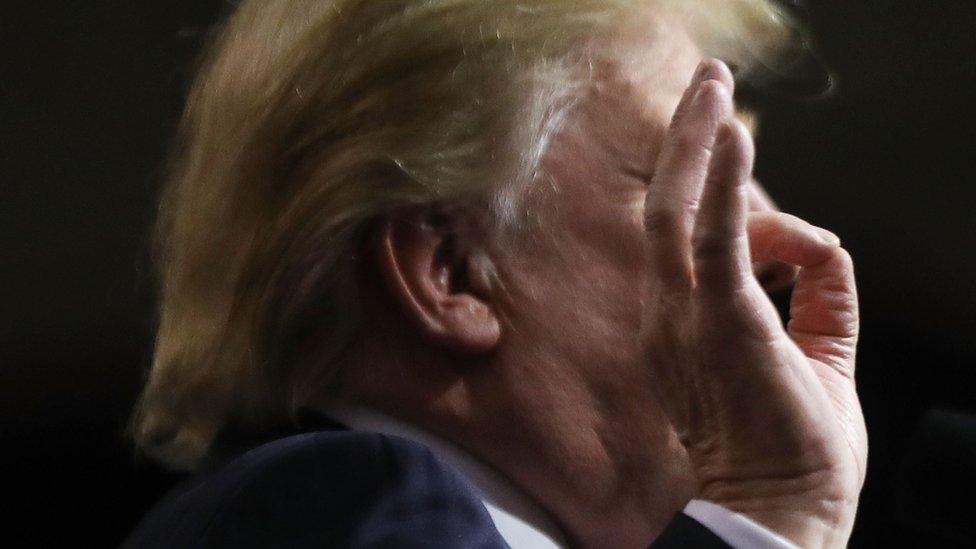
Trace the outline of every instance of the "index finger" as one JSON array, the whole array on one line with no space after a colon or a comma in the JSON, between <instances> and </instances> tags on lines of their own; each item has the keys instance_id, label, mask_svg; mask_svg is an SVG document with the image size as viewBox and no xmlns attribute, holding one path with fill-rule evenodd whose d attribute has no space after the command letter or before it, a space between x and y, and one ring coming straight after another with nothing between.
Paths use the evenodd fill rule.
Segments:
<instances>
[{"instance_id":1,"label":"index finger","mask_svg":"<svg viewBox=\"0 0 976 549\"><path fill-rule=\"evenodd\" d=\"M691 249L690 238L719 125L732 115L732 88L723 80L708 79L701 82L696 93L687 102L688 96L679 107L661 153L645 199L645 227L648 233L651 258L665 285L675 289L687 289L692 281ZM723 68L719 73L728 73L728 68L716 60L712 62ZM729 73L727 80L732 81Z\"/></svg>"}]
</instances>

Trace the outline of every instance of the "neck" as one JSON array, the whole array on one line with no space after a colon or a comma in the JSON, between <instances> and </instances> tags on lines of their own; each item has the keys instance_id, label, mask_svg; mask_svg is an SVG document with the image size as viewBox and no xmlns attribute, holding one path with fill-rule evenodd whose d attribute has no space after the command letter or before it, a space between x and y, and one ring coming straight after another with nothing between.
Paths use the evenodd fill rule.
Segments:
<instances>
[{"instance_id":1,"label":"neck","mask_svg":"<svg viewBox=\"0 0 976 549\"><path fill-rule=\"evenodd\" d=\"M573 545L581 547L646 547L693 495L694 484L681 447L662 414L643 399L609 405L568 380L535 380L522 376L519 383L499 383L497 370L476 367L450 377L433 380L383 376L397 383L369 383L380 390L357 391L356 401L449 441L497 471L558 524ZM375 382L383 364L373 362L371 379Z\"/></svg>"},{"instance_id":2,"label":"neck","mask_svg":"<svg viewBox=\"0 0 976 549\"><path fill-rule=\"evenodd\" d=\"M494 464L553 514L578 547L646 547L693 495L694 482L682 448L670 429L661 429L668 424L662 413L645 402L616 402L609 406L580 387L554 382L538 385L553 390L535 391L525 398L511 397L497 402L478 418L483 420L460 426L451 436L484 460Z\"/></svg>"}]
</instances>

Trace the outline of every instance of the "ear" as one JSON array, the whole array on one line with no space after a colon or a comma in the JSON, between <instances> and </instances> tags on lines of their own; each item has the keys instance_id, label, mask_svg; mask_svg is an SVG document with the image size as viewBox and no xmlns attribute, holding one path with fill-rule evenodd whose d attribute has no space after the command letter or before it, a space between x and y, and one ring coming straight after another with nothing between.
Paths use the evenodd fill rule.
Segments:
<instances>
[{"instance_id":1,"label":"ear","mask_svg":"<svg viewBox=\"0 0 976 549\"><path fill-rule=\"evenodd\" d=\"M395 214L383 220L378 229L377 263L381 274L393 296L410 320L430 342L458 352L473 354L488 352L496 347L500 338L500 322L489 301L491 290L485 262L479 260L478 251L466 236L458 233L458 219L426 209L416 209Z\"/></svg>"}]
</instances>

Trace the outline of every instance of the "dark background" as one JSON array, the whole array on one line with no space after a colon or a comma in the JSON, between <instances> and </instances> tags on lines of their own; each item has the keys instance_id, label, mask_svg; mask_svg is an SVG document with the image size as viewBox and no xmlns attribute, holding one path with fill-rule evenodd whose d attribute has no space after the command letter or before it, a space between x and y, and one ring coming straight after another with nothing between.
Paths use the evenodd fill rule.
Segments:
<instances>
[{"instance_id":1,"label":"dark background","mask_svg":"<svg viewBox=\"0 0 976 549\"><path fill-rule=\"evenodd\" d=\"M6 480L0 515L12 521L0 536L16 543L95 540L98 545L116 545L175 478L133 457L122 430L152 353L152 283L146 251L149 225L163 158L179 112L194 57L208 26L229 8L218 1L8 2L1 18L0 125L0 434L0 475ZM853 545L873 546L901 541L920 545L937 525L928 519L906 520L900 494L906 490L899 471L922 413L934 407L976 412L976 395L968 375L975 358L976 262L972 259L976 113L976 1L942 0L919 2L829 0L810 2L813 32L822 54L839 78L838 94L830 101L804 105L773 100L767 105L759 145L758 175L784 209L840 234L856 261L861 294L863 327L858 379L871 438L870 467ZM936 490L928 510L944 507ZM960 466L971 472L976 458ZM940 542L952 542L943 528Z\"/></svg>"}]
</instances>

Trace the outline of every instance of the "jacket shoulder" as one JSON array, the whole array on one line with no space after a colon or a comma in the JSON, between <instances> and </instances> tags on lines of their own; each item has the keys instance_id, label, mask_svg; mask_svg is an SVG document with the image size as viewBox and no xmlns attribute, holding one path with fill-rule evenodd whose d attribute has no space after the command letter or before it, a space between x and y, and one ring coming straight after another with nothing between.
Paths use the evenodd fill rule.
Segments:
<instances>
[{"instance_id":1,"label":"jacket shoulder","mask_svg":"<svg viewBox=\"0 0 976 549\"><path fill-rule=\"evenodd\" d=\"M152 511L124 546L130 547L362 547L391 544L399 546L505 547L486 510L464 479L440 461L424 445L394 436L347 431L326 431L293 435L261 445L178 489Z\"/></svg>"}]
</instances>

